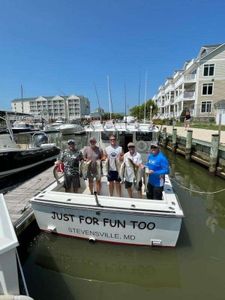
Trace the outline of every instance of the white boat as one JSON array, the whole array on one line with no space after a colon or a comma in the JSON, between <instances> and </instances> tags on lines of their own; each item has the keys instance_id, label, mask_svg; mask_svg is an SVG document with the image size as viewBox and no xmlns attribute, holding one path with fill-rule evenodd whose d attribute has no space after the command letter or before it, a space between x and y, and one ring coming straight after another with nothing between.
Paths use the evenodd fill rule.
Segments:
<instances>
[{"instance_id":1,"label":"white boat","mask_svg":"<svg viewBox=\"0 0 225 300\"><path fill-rule=\"evenodd\" d=\"M145 194L145 188L143 185L143 197L141 200L134 192L134 198L129 198L123 183L122 186L122 197L110 197L108 191L108 185L106 177L103 176L102 181L101 195L91 195L85 181L81 181L82 185L78 193L65 193L63 187L63 178L60 178L59 183L55 182L30 200L38 225L42 230L63 235L87 239L90 241L100 241L123 244L173 247L176 245L180 231L183 217L183 211L175 194L168 175L166 178L163 194L163 200L146 199ZM125 124L117 124L112 124L112 127L100 124L91 126L85 129L91 137L95 134L100 138L99 142L102 146L107 145L109 132L118 133L119 141L132 141L137 144L139 141L139 147L145 155L150 142L149 137L153 138L157 130L153 132L149 130L149 125L142 124L133 124L129 127Z\"/></svg>"},{"instance_id":2,"label":"white boat","mask_svg":"<svg viewBox=\"0 0 225 300\"><path fill-rule=\"evenodd\" d=\"M60 186L55 182L46 189L31 199L31 203L38 225L41 230L52 232L63 235L87 239L90 241L100 241L124 244L158 246L174 247L177 242L181 226L183 215L182 209L173 190L168 176L167 175L165 187L163 194L163 200L155 200L132 198L128 198L123 187L122 192L123 197L110 197L108 194L108 188L106 178L103 178L102 187L102 195L90 195L88 188L84 184L81 192L74 194L62 192L62 178Z\"/></svg>"},{"instance_id":3,"label":"white boat","mask_svg":"<svg viewBox=\"0 0 225 300\"><path fill-rule=\"evenodd\" d=\"M17 264L20 268L21 266L17 252L17 247L19 244L11 221L4 198L2 194L0 194L0 295L1 299L14 299L13 295L17 295L18 299L31 300L31 298L27 296L18 296L20 293L18 273L18 269ZM24 279L23 273L21 267L20 269L21 274L23 281ZM28 293L26 285L24 280L24 287L28 295Z\"/></svg>"},{"instance_id":4,"label":"white boat","mask_svg":"<svg viewBox=\"0 0 225 300\"><path fill-rule=\"evenodd\" d=\"M37 126L36 128L34 124L33 124L22 121L15 121L12 126L12 129L13 133L28 132L38 131L39 129Z\"/></svg>"},{"instance_id":5,"label":"white boat","mask_svg":"<svg viewBox=\"0 0 225 300\"><path fill-rule=\"evenodd\" d=\"M62 124L61 126L60 124L59 130L63 135L74 134L80 134L85 133L85 129L80 125L76 124Z\"/></svg>"},{"instance_id":6,"label":"white boat","mask_svg":"<svg viewBox=\"0 0 225 300\"><path fill-rule=\"evenodd\" d=\"M45 126L43 130L44 130L44 132L48 133L59 132L59 130L60 126L64 124L65 123L61 120L57 120L56 122L50 123Z\"/></svg>"}]
</instances>

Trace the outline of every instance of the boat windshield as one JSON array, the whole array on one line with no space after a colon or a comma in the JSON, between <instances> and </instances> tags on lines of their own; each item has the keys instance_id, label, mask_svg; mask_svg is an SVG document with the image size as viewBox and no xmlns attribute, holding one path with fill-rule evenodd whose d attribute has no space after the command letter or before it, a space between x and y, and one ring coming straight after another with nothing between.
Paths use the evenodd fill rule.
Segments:
<instances>
[{"instance_id":1,"label":"boat windshield","mask_svg":"<svg viewBox=\"0 0 225 300\"><path fill-rule=\"evenodd\" d=\"M136 135L136 141L151 141L152 139L152 132L137 132Z\"/></svg>"},{"instance_id":2,"label":"boat windshield","mask_svg":"<svg viewBox=\"0 0 225 300\"><path fill-rule=\"evenodd\" d=\"M101 132L101 137L102 141L109 141L109 136L112 135L113 132Z\"/></svg>"}]
</instances>

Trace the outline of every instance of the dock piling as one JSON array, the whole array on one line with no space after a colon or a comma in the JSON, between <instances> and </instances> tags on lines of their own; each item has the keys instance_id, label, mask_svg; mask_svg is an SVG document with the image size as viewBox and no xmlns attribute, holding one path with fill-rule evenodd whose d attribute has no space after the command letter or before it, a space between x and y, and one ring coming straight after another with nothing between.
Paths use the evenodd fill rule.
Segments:
<instances>
[{"instance_id":1,"label":"dock piling","mask_svg":"<svg viewBox=\"0 0 225 300\"><path fill-rule=\"evenodd\" d=\"M186 140L185 155L185 159L190 161L191 159L192 142L192 140L193 131L192 130L188 130L187 133Z\"/></svg>"},{"instance_id":2,"label":"dock piling","mask_svg":"<svg viewBox=\"0 0 225 300\"><path fill-rule=\"evenodd\" d=\"M211 143L210 155L209 164L209 173L215 175L217 166L218 159L219 147L219 134L212 134Z\"/></svg>"}]
</instances>

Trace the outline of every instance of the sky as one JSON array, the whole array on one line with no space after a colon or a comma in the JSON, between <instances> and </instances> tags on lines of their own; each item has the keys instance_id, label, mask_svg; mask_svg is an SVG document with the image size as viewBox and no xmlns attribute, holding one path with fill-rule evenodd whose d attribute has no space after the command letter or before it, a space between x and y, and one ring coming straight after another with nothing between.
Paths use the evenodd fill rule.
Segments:
<instances>
[{"instance_id":1,"label":"sky","mask_svg":"<svg viewBox=\"0 0 225 300\"><path fill-rule=\"evenodd\" d=\"M21 84L24 98L41 96L70 95L81 95L89 97L92 112L100 105L105 111L110 111L108 86L110 87L113 112L122 112L151 98L156 94L160 85L177 70L181 69L186 61L196 57L203 45L225 43L225 0L217 0L95 0L0 0L0 109L7 110L11 109L11 101L16 98L21 98Z\"/></svg>"}]
</instances>

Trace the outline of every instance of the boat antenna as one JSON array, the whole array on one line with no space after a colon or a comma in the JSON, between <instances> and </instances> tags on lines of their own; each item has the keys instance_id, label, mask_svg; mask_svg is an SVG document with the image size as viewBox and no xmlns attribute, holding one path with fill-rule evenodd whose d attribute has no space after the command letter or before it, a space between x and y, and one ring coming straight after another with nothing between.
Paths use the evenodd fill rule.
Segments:
<instances>
[{"instance_id":1,"label":"boat antenna","mask_svg":"<svg viewBox=\"0 0 225 300\"><path fill-rule=\"evenodd\" d=\"M112 102L111 91L110 84L110 80L109 76L107 76L108 86L108 90L109 104L110 119L111 121L112 118Z\"/></svg>"},{"instance_id":2,"label":"boat antenna","mask_svg":"<svg viewBox=\"0 0 225 300\"><path fill-rule=\"evenodd\" d=\"M145 100L144 105L144 123L146 123L146 113L147 99L147 89L148 77L148 73L146 70L145 75L145 89L144 102Z\"/></svg>"},{"instance_id":3,"label":"boat antenna","mask_svg":"<svg viewBox=\"0 0 225 300\"><path fill-rule=\"evenodd\" d=\"M100 120L102 123L102 112L99 110L101 109L100 106L99 96L97 90L96 84L94 82L94 87L95 91L98 104L98 108L100 116Z\"/></svg>"}]
</instances>

